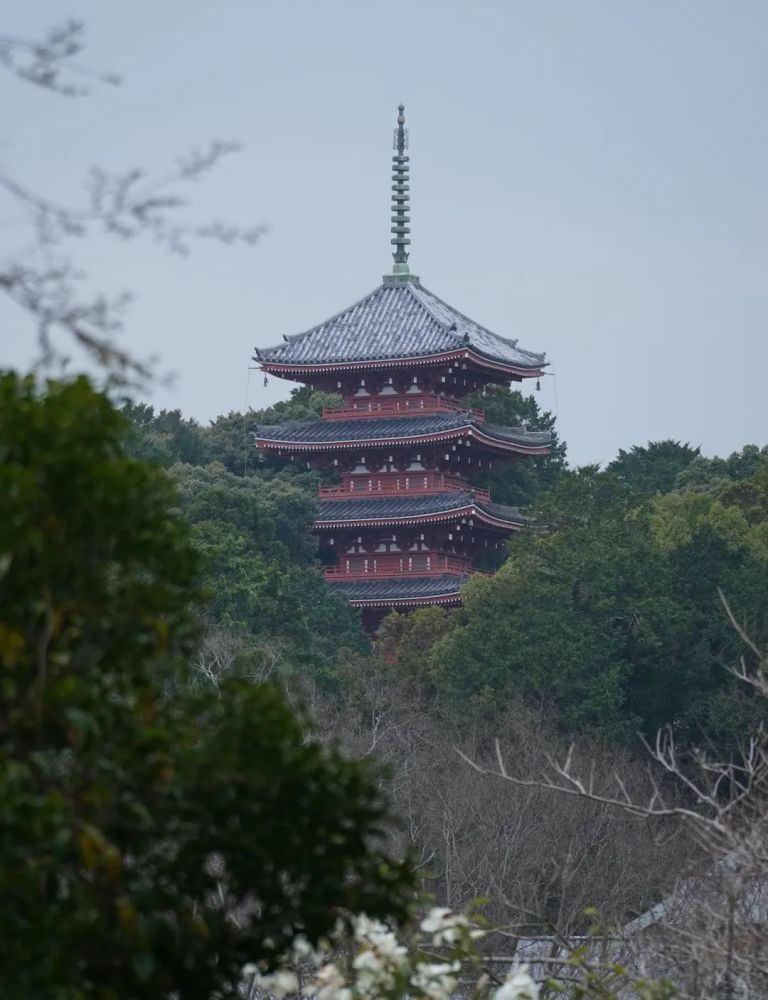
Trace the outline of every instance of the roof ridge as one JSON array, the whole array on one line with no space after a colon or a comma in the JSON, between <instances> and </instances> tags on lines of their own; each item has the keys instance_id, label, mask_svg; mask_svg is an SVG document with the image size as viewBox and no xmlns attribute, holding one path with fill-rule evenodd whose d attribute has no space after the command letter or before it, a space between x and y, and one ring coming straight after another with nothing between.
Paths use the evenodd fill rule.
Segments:
<instances>
[{"instance_id":1,"label":"roof ridge","mask_svg":"<svg viewBox=\"0 0 768 1000\"><path fill-rule=\"evenodd\" d=\"M408 288L418 304L426 311L433 321L437 323L439 327L455 337L458 340L462 339L458 335L454 333L455 325L452 327L447 326L434 311L417 293L417 288L425 292L429 295L433 294L419 283L418 286L414 284L409 283Z\"/></svg>"},{"instance_id":2,"label":"roof ridge","mask_svg":"<svg viewBox=\"0 0 768 1000\"><path fill-rule=\"evenodd\" d=\"M477 327L487 334L507 344L521 353L537 359L543 362L546 356L546 352L535 352L518 347L518 338L509 338L497 333L481 323L469 317L453 306L446 302L433 292L420 283L418 288L436 300L450 312L455 314L467 323ZM426 303L422 302L423 306L444 329L446 324L441 323Z\"/></svg>"},{"instance_id":3,"label":"roof ridge","mask_svg":"<svg viewBox=\"0 0 768 1000\"><path fill-rule=\"evenodd\" d=\"M378 292L388 287L382 282L372 290L355 301L351 304L338 311L320 322L305 330L295 334L283 335L284 342L291 343L301 339L356 308ZM265 348L265 350L270 350L270 348Z\"/></svg>"},{"instance_id":4,"label":"roof ridge","mask_svg":"<svg viewBox=\"0 0 768 1000\"><path fill-rule=\"evenodd\" d=\"M424 292L436 300L450 312L455 314L468 323L478 327L486 333L503 341L516 349L517 349L518 338L508 338L496 333L477 321L469 317L453 306L442 299L436 294L422 285L421 287ZM425 303L425 308L429 308Z\"/></svg>"}]
</instances>

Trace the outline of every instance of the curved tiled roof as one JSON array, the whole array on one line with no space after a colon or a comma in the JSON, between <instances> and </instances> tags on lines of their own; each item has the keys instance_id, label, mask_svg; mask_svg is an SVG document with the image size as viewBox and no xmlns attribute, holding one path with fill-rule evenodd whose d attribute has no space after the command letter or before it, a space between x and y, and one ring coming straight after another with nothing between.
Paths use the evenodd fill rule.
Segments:
<instances>
[{"instance_id":1,"label":"curved tiled roof","mask_svg":"<svg viewBox=\"0 0 768 1000\"><path fill-rule=\"evenodd\" d=\"M271 365L318 365L432 356L468 348L478 355L522 371L538 372L546 364L545 356L518 348L517 341L501 337L465 316L426 289L415 279L405 281L385 282L364 298L322 323L301 334L285 337L283 344L256 351L256 359Z\"/></svg>"},{"instance_id":2,"label":"curved tiled roof","mask_svg":"<svg viewBox=\"0 0 768 1000\"><path fill-rule=\"evenodd\" d=\"M481 518L483 514L510 524L521 525L526 522L518 508L475 499L471 491L464 492L448 492L426 495L377 497L319 501L318 506L317 524L366 521L387 521L397 519L411 520L426 517L438 517L442 514L465 513L476 511Z\"/></svg>"},{"instance_id":3,"label":"curved tiled roof","mask_svg":"<svg viewBox=\"0 0 768 1000\"><path fill-rule=\"evenodd\" d=\"M330 580L328 585L334 593L338 593L354 603L389 606L395 606L399 603L405 605L413 603L458 603L460 599L460 589L469 579L468 575L446 575L439 576L360 580L339 582Z\"/></svg>"},{"instance_id":4,"label":"curved tiled roof","mask_svg":"<svg viewBox=\"0 0 768 1000\"><path fill-rule=\"evenodd\" d=\"M552 435L547 431L529 431L521 427L505 427L483 422L461 411L414 417L370 418L341 421L318 420L314 421L290 422L279 425L257 425L254 432L257 440L302 444L332 444L337 446L343 442L356 442L413 438L456 431L455 438L471 429L490 439L519 445L525 448L540 448L549 445Z\"/></svg>"}]
</instances>

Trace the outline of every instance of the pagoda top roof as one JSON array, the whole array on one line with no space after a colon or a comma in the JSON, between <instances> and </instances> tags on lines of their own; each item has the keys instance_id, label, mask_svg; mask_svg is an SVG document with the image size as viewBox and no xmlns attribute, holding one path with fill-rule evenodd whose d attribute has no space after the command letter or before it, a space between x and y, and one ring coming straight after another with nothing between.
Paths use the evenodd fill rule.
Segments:
<instances>
[{"instance_id":1,"label":"pagoda top roof","mask_svg":"<svg viewBox=\"0 0 768 1000\"><path fill-rule=\"evenodd\" d=\"M255 357L266 369L295 371L303 368L359 366L365 364L436 358L465 353L513 375L536 377L547 363L544 355L524 350L515 341L494 333L467 317L422 286L417 277L410 275L384 277L383 283L362 299L318 325L300 334L284 337L284 343L270 348L256 349Z\"/></svg>"},{"instance_id":2,"label":"pagoda top roof","mask_svg":"<svg viewBox=\"0 0 768 1000\"><path fill-rule=\"evenodd\" d=\"M324 501L319 501L316 525L320 526L373 521L377 523L393 523L428 520L448 520L456 517L477 515L479 519L491 523L502 522L506 528L512 525L521 526L528 520L521 514L519 508L476 499L469 488L464 492L451 492L423 495L396 495L385 497L366 497Z\"/></svg>"},{"instance_id":3,"label":"pagoda top roof","mask_svg":"<svg viewBox=\"0 0 768 1000\"><path fill-rule=\"evenodd\" d=\"M551 433L547 431L530 431L522 427L508 427L486 423L464 411L457 411L410 417L371 418L342 421L321 420L293 422L277 425L257 425L254 432L257 442L293 450L317 450L396 444L406 441L424 442L472 437L480 445L496 445L524 453L545 453L551 441Z\"/></svg>"},{"instance_id":4,"label":"pagoda top roof","mask_svg":"<svg viewBox=\"0 0 768 1000\"><path fill-rule=\"evenodd\" d=\"M469 579L468 575L446 575L437 576L396 578L365 579L350 581L328 581L328 585L334 593L340 594L356 605L373 606L402 606L443 603L448 604L460 603L460 590Z\"/></svg>"}]
</instances>

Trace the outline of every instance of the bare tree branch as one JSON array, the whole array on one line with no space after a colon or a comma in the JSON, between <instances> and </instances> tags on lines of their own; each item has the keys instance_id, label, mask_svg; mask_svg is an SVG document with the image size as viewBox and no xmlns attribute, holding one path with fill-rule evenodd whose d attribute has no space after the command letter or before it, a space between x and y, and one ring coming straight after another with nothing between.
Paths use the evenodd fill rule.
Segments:
<instances>
[{"instance_id":1,"label":"bare tree branch","mask_svg":"<svg viewBox=\"0 0 768 1000\"><path fill-rule=\"evenodd\" d=\"M128 294L84 298L80 290L84 276L72 261L71 241L77 239L108 237L126 241L147 237L173 253L187 256L195 240L213 240L226 245L255 245L267 229L262 225L244 227L216 220L194 223L183 218L190 204L179 192L179 187L198 180L240 148L233 142L215 141L178 159L174 169L158 177L148 177L140 167L114 174L94 167L89 173L85 187L86 197L81 204L65 204L45 196L0 168L0 188L24 209L32 244L0 265L0 289L35 319L43 367L66 363L66 355L53 349L55 336L63 333L118 384L143 383L151 380L150 362L137 360L129 351L117 345L116 339L123 330ZM0 35L0 64L26 81L70 97L88 92L70 82L71 75L115 84L118 77L90 72L75 59L84 48L84 26L75 20L52 30L41 42Z\"/></svg>"},{"instance_id":2,"label":"bare tree branch","mask_svg":"<svg viewBox=\"0 0 768 1000\"><path fill-rule=\"evenodd\" d=\"M51 29L45 37L39 40L33 40L6 34L0 36L0 64L24 81L54 91L65 96L81 96L88 93L89 89L81 84L75 84L72 79L86 79L109 85L118 85L121 81L117 74L96 72L81 64L76 58L85 48L85 27L82 21L71 19Z\"/></svg>"}]
</instances>

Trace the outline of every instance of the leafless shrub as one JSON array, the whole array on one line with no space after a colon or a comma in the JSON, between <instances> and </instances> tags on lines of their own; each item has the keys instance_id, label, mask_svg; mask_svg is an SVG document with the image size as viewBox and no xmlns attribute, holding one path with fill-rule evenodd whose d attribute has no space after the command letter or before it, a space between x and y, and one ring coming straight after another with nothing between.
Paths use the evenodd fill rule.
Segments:
<instances>
[{"instance_id":1,"label":"leafless shrub","mask_svg":"<svg viewBox=\"0 0 768 1000\"><path fill-rule=\"evenodd\" d=\"M325 738L339 739L353 756L374 756L389 767L388 792L402 821L395 849L413 851L424 889L440 904L460 910L482 897L486 917L520 938L582 933L588 924L585 908L594 906L619 923L643 911L667 890L691 849L675 819L662 818L650 824L612 808L610 804L577 797L551 797L536 781L550 753L568 749L546 717L519 704L509 707L500 735L526 784L498 781L491 735L481 731L462 742L462 753L479 764L472 769L458 765L453 749L457 735L448 724L426 712L412 683L395 681L384 663L377 669L362 671L336 701L313 692L310 705ZM594 787L607 794L615 767L628 774L627 787L633 793L646 794L652 785L646 765L623 753L585 741L574 753L580 761L591 761ZM497 949L499 941L492 935L487 947Z\"/></svg>"},{"instance_id":2,"label":"leafless shrub","mask_svg":"<svg viewBox=\"0 0 768 1000\"><path fill-rule=\"evenodd\" d=\"M692 755L681 753L671 732L665 730L647 750L653 766L645 788L639 787L622 765L606 775L572 748L563 754L557 747L548 750L538 774L523 770L513 752L501 751L507 740L497 739L494 756L487 758L458 746L458 755L469 767L468 772L524 794L541 793L553 804L564 801L575 802L646 824L649 831L664 829L667 823L680 832L678 842L690 845L690 853L677 854L677 878L667 878L668 892L659 892L665 880L647 880L656 903L633 920L621 922L608 910L618 939L612 946L612 958L623 961L635 976L671 979L681 997L699 1000L706 998L761 998L768 995L768 741L763 731L745 740L735 759L715 759L703 751ZM751 654L731 669L735 676L752 687L760 697L768 697L768 655L757 647L723 598L725 612ZM617 892L631 892L631 884L618 872ZM600 891L594 893L593 904L600 906Z\"/></svg>"},{"instance_id":3,"label":"leafless shrub","mask_svg":"<svg viewBox=\"0 0 768 1000\"><path fill-rule=\"evenodd\" d=\"M206 632L192 660L193 675L197 683L217 689L224 678L236 672L257 683L281 676L285 669L286 653L286 644L276 638L256 639L234 629L216 628Z\"/></svg>"}]
</instances>

